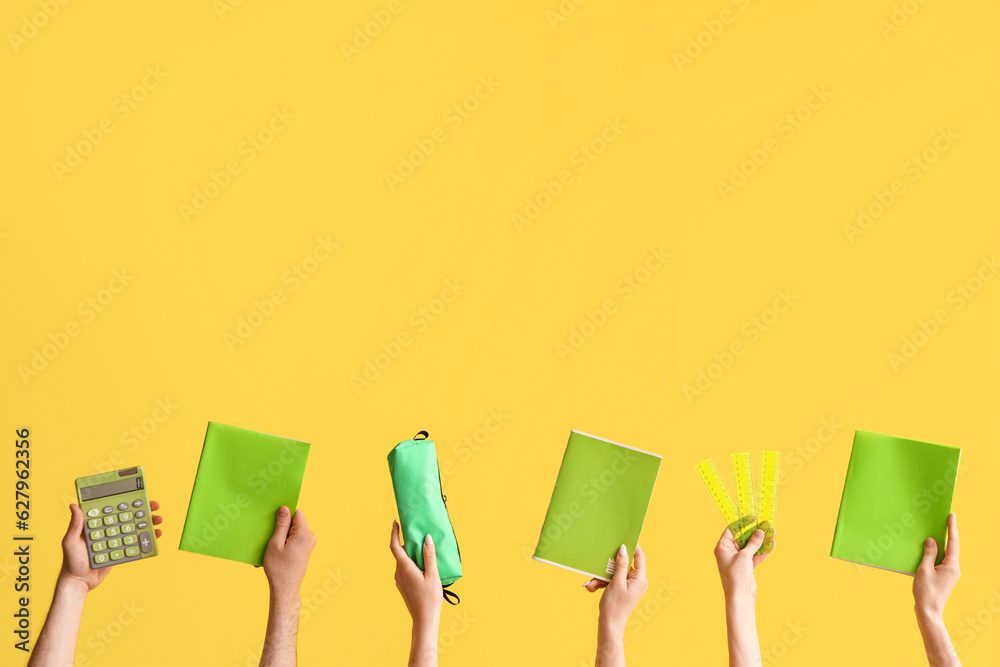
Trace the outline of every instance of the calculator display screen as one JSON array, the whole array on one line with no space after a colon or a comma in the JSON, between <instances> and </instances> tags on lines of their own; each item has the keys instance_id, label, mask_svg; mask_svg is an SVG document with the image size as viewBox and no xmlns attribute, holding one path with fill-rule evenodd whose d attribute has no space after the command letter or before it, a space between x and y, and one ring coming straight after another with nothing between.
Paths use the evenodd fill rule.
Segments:
<instances>
[{"instance_id":1,"label":"calculator display screen","mask_svg":"<svg viewBox=\"0 0 1000 667\"><path fill-rule=\"evenodd\" d=\"M120 480L90 487L85 487L80 489L80 497L82 501L91 500L143 489L143 484L142 477L137 477L124 480Z\"/></svg>"}]
</instances>

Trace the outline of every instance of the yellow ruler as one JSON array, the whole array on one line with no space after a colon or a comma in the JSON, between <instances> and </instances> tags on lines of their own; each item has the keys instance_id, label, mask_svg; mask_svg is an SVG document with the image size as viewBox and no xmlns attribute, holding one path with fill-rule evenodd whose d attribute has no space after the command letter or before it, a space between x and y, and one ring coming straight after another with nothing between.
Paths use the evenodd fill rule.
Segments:
<instances>
[{"instance_id":1,"label":"yellow ruler","mask_svg":"<svg viewBox=\"0 0 1000 667\"><path fill-rule=\"evenodd\" d=\"M736 453L731 456L736 492L735 499L713 460L707 459L696 466L697 471L725 520L738 545L743 548L755 530L759 528L765 532L764 541L757 554L768 553L774 549L774 545L780 453L776 451L764 451L761 456L761 464L758 491L754 496L751 453Z\"/></svg>"},{"instance_id":2,"label":"yellow ruler","mask_svg":"<svg viewBox=\"0 0 1000 667\"><path fill-rule=\"evenodd\" d=\"M739 533L736 534L738 544L743 548L757 526L757 517L756 500L753 479L751 456L749 451L731 454L732 469L735 482L737 506L741 524Z\"/></svg>"},{"instance_id":3,"label":"yellow ruler","mask_svg":"<svg viewBox=\"0 0 1000 667\"><path fill-rule=\"evenodd\" d=\"M716 465L711 458L698 464L696 468L704 483L734 536L741 533L742 522L736 504L730 491L723 479Z\"/></svg>"},{"instance_id":4,"label":"yellow ruler","mask_svg":"<svg viewBox=\"0 0 1000 667\"><path fill-rule=\"evenodd\" d=\"M776 520L780 459L780 451L763 451L761 457L758 509L758 527L765 532L764 543L757 553L767 553L773 550Z\"/></svg>"}]
</instances>

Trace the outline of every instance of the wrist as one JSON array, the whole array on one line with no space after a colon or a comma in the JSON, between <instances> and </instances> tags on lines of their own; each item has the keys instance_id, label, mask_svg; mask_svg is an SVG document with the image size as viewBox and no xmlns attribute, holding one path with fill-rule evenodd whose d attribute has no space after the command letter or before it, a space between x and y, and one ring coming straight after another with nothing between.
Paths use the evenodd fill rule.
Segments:
<instances>
[{"instance_id":1,"label":"wrist","mask_svg":"<svg viewBox=\"0 0 1000 667\"><path fill-rule=\"evenodd\" d=\"M755 605L756 597L748 592L732 591L725 591L725 602L727 611L738 611L755 610Z\"/></svg>"},{"instance_id":2,"label":"wrist","mask_svg":"<svg viewBox=\"0 0 1000 667\"><path fill-rule=\"evenodd\" d=\"M90 586L86 581L65 572L61 572L57 579L56 588L56 596L59 596L72 599L85 599L90 590Z\"/></svg>"},{"instance_id":3,"label":"wrist","mask_svg":"<svg viewBox=\"0 0 1000 667\"><path fill-rule=\"evenodd\" d=\"M599 637L606 637L610 639L621 639L624 635L626 620L611 617L603 613L599 615L598 626Z\"/></svg>"},{"instance_id":4,"label":"wrist","mask_svg":"<svg viewBox=\"0 0 1000 667\"><path fill-rule=\"evenodd\" d=\"M301 606L299 591L299 587L282 585L273 585L269 583L269 592L272 605L278 606L284 608L297 608Z\"/></svg>"},{"instance_id":5,"label":"wrist","mask_svg":"<svg viewBox=\"0 0 1000 667\"><path fill-rule=\"evenodd\" d=\"M931 605L926 605L916 604L914 609L919 624L924 625L943 625L943 608L937 608Z\"/></svg>"}]
</instances>

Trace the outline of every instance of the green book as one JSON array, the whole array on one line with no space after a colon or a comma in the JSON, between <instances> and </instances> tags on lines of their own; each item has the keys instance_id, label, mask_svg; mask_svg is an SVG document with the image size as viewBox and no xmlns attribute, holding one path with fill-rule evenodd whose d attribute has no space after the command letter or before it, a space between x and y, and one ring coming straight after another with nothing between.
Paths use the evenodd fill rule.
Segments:
<instances>
[{"instance_id":1,"label":"green book","mask_svg":"<svg viewBox=\"0 0 1000 667\"><path fill-rule=\"evenodd\" d=\"M179 546L182 550L261 566L267 543L273 533L277 509L283 504L295 513L310 447L309 443L220 424L209 422Z\"/></svg>"},{"instance_id":2,"label":"green book","mask_svg":"<svg viewBox=\"0 0 1000 667\"><path fill-rule=\"evenodd\" d=\"M560 567L608 582L615 571L615 557L621 545L625 544L631 557L637 545L662 458L662 456L576 431L571 432L534 556L535 560Z\"/></svg>"},{"instance_id":3,"label":"green book","mask_svg":"<svg viewBox=\"0 0 1000 667\"><path fill-rule=\"evenodd\" d=\"M932 536L939 546L937 564L943 560L948 517L950 513L961 453L960 448L863 431L856 431L831 551L832 557L902 573L914 574L922 557L924 541Z\"/></svg>"}]
</instances>

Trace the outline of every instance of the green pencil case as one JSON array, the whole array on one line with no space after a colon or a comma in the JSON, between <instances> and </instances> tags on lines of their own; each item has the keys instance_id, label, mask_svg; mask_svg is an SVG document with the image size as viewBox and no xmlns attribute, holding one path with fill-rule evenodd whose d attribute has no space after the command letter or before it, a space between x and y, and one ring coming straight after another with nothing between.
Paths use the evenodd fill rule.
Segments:
<instances>
[{"instance_id":1,"label":"green pencil case","mask_svg":"<svg viewBox=\"0 0 1000 667\"><path fill-rule=\"evenodd\" d=\"M423 570L423 543L426 535L430 533L435 546L438 570L444 588L449 586L462 576L461 558L456 536L447 510L446 499L442 490L440 474L434 443L426 431L420 431L411 439L400 442L387 455L405 552ZM450 604L457 604L460 598L451 591L444 589L444 597Z\"/></svg>"}]
</instances>

